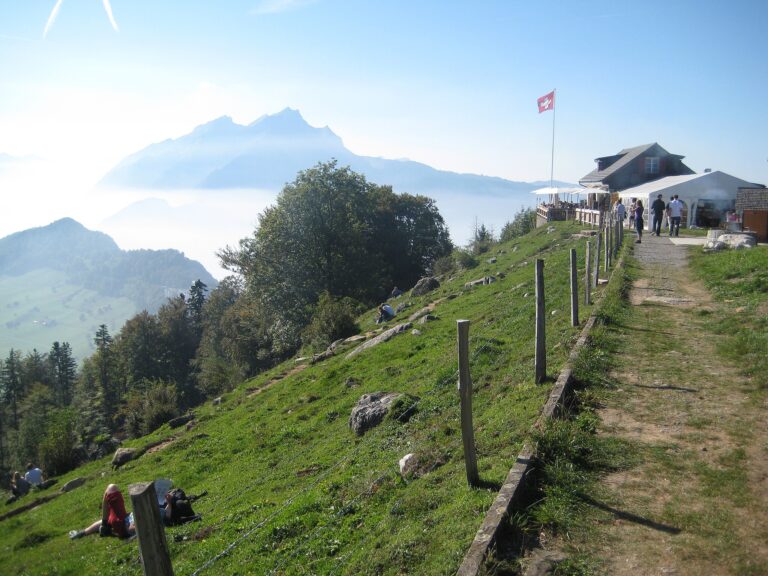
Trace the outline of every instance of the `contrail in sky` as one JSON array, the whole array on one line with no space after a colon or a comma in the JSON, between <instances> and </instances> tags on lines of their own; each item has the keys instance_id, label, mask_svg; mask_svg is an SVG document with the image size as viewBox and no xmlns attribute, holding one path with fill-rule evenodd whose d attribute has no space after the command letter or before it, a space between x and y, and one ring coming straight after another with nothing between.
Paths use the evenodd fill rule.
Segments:
<instances>
[{"instance_id":1,"label":"contrail in sky","mask_svg":"<svg viewBox=\"0 0 768 576\"><path fill-rule=\"evenodd\" d=\"M63 0L57 0L57 1L51 13L44 29L43 38L45 38L56 19L60 10ZM112 26L115 31L119 32L118 26L115 20L109 0L102 0L103 5Z\"/></svg>"},{"instance_id":2,"label":"contrail in sky","mask_svg":"<svg viewBox=\"0 0 768 576\"><path fill-rule=\"evenodd\" d=\"M44 38L46 37L56 18L59 12L61 6L64 0L58 0L52 11L47 22L44 30L43 37Z\"/></svg>"},{"instance_id":3,"label":"contrail in sky","mask_svg":"<svg viewBox=\"0 0 768 576\"><path fill-rule=\"evenodd\" d=\"M116 32L119 32L118 26L114 18L111 6L109 0L102 0L104 8L113 27Z\"/></svg>"}]
</instances>

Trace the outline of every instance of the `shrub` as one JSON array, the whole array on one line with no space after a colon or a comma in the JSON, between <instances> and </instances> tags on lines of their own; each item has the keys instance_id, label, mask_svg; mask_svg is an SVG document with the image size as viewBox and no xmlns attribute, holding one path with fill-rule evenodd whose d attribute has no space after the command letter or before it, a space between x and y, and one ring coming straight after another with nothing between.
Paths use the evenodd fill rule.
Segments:
<instances>
[{"instance_id":1,"label":"shrub","mask_svg":"<svg viewBox=\"0 0 768 576\"><path fill-rule=\"evenodd\" d=\"M51 412L43 440L39 448L40 461L44 470L51 476L60 475L76 467L78 463L77 453L74 448L77 440L75 435L76 419L75 412L67 408Z\"/></svg>"},{"instance_id":2,"label":"shrub","mask_svg":"<svg viewBox=\"0 0 768 576\"><path fill-rule=\"evenodd\" d=\"M357 316L363 311L363 307L360 303L349 297L339 298L334 297L326 291L321 294L313 314L311 322L303 332L302 341L316 349L321 349L326 347L331 343L341 338L345 338L355 334L359 331L356 321Z\"/></svg>"},{"instance_id":3,"label":"shrub","mask_svg":"<svg viewBox=\"0 0 768 576\"><path fill-rule=\"evenodd\" d=\"M502 229L500 239L503 242L525 235L535 229L536 225L536 213L534 209L528 208L529 209L521 208L511 222L507 222Z\"/></svg>"},{"instance_id":4,"label":"shrub","mask_svg":"<svg viewBox=\"0 0 768 576\"><path fill-rule=\"evenodd\" d=\"M455 258L456 262L460 268L465 269L472 269L478 265L478 260L473 256L471 252L464 250L457 250L455 253Z\"/></svg>"}]
</instances>

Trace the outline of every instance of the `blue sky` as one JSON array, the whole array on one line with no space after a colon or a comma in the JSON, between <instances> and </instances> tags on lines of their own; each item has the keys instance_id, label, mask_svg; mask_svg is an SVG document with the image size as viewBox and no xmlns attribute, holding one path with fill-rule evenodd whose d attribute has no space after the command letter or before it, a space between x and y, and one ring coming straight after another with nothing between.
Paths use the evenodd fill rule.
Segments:
<instances>
[{"instance_id":1,"label":"blue sky","mask_svg":"<svg viewBox=\"0 0 768 576\"><path fill-rule=\"evenodd\" d=\"M554 178L573 182L593 168L594 158L655 140L671 152L683 155L694 170L719 169L744 179L768 184L768 115L762 107L768 90L768 75L763 38L768 16L768 1L653 0L637 1L572 0L567 2L415 0L247 0L207 1L110 0L119 32L113 29L100 0L65 0L45 40L42 34L55 0L0 0L0 154L41 157L56 164L51 174L74 194L89 187L118 160L150 143L188 133L194 126L225 114L244 124L289 106L300 110L311 125L331 127L356 154L418 160L442 169L530 181L549 179L552 113L537 114L536 98L557 88ZM9 224L0 222L0 235Z\"/></svg>"}]
</instances>

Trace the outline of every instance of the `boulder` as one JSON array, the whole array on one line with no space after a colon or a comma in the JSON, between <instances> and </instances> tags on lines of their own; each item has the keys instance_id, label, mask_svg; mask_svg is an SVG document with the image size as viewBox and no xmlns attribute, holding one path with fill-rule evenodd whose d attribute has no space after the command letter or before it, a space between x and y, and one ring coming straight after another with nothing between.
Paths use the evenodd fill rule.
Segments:
<instances>
[{"instance_id":1,"label":"boulder","mask_svg":"<svg viewBox=\"0 0 768 576\"><path fill-rule=\"evenodd\" d=\"M352 336L344 340L345 345L346 344L350 344L355 343L366 340L367 336L364 334L357 334L359 335Z\"/></svg>"},{"instance_id":2,"label":"boulder","mask_svg":"<svg viewBox=\"0 0 768 576\"><path fill-rule=\"evenodd\" d=\"M427 277L420 279L411 291L411 296L419 296L424 295L440 287L440 283L436 278L432 277Z\"/></svg>"},{"instance_id":3,"label":"boulder","mask_svg":"<svg viewBox=\"0 0 768 576\"><path fill-rule=\"evenodd\" d=\"M139 453L138 449L130 448L118 448L113 456L112 465L114 468L118 468L137 457L138 457Z\"/></svg>"},{"instance_id":4,"label":"boulder","mask_svg":"<svg viewBox=\"0 0 768 576\"><path fill-rule=\"evenodd\" d=\"M413 329L411 332L412 335L417 336L421 335L422 333L421 331L417 329Z\"/></svg>"},{"instance_id":5,"label":"boulder","mask_svg":"<svg viewBox=\"0 0 768 576\"><path fill-rule=\"evenodd\" d=\"M717 239L718 241L723 242L731 248L736 249L751 248L756 246L756 238L750 234L729 233L720 235Z\"/></svg>"},{"instance_id":6,"label":"boulder","mask_svg":"<svg viewBox=\"0 0 768 576\"><path fill-rule=\"evenodd\" d=\"M403 395L400 393L375 392L363 395L358 401L352 411L349 420L349 426L358 435L363 435L366 431L375 427L382 422L390 410L391 406L394 401Z\"/></svg>"},{"instance_id":7,"label":"boulder","mask_svg":"<svg viewBox=\"0 0 768 576\"><path fill-rule=\"evenodd\" d=\"M345 358L350 359L360 353L388 340L401 333L411 328L413 324L409 323L400 324L384 332L362 344L347 354Z\"/></svg>"},{"instance_id":8,"label":"boulder","mask_svg":"<svg viewBox=\"0 0 768 576\"><path fill-rule=\"evenodd\" d=\"M497 262L497 258L495 257L493 257L487 260L488 265L489 264L495 264Z\"/></svg>"},{"instance_id":9,"label":"boulder","mask_svg":"<svg viewBox=\"0 0 768 576\"><path fill-rule=\"evenodd\" d=\"M434 321L438 319L437 317L431 314L427 314L423 316L418 320L419 325L420 324L425 324L430 321Z\"/></svg>"},{"instance_id":10,"label":"boulder","mask_svg":"<svg viewBox=\"0 0 768 576\"><path fill-rule=\"evenodd\" d=\"M174 429L185 425L194 419L195 415L193 412L189 414L185 415L174 418L168 421L168 424L171 429Z\"/></svg>"},{"instance_id":11,"label":"boulder","mask_svg":"<svg viewBox=\"0 0 768 576\"><path fill-rule=\"evenodd\" d=\"M64 493L71 491L81 486L85 483L85 478L79 477L69 481L63 485L60 489L61 492Z\"/></svg>"},{"instance_id":12,"label":"boulder","mask_svg":"<svg viewBox=\"0 0 768 576\"><path fill-rule=\"evenodd\" d=\"M402 457L399 461L399 467L401 476L405 478L412 477L416 471L418 466L418 461L414 453L409 453Z\"/></svg>"},{"instance_id":13,"label":"boulder","mask_svg":"<svg viewBox=\"0 0 768 576\"><path fill-rule=\"evenodd\" d=\"M465 283L464 288L470 288L481 285L488 285L496 281L496 278L492 276L488 276L472 281Z\"/></svg>"}]
</instances>

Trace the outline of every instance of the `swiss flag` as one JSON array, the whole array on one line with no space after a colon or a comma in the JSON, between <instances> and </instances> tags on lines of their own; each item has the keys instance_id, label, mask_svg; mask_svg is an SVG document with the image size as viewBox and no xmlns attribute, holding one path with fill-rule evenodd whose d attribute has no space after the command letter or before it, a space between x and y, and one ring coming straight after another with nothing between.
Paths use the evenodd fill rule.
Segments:
<instances>
[{"instance_id":1,"label":"swiss flag","mask_svg":"<svg viewBox=\"0 0 768 576\"><path fill-rule=\"evenodd\" d=\"M555 90L537 99L538 109L539 113L554 109L555 97Z\"/></svg>"}]
</instances>

